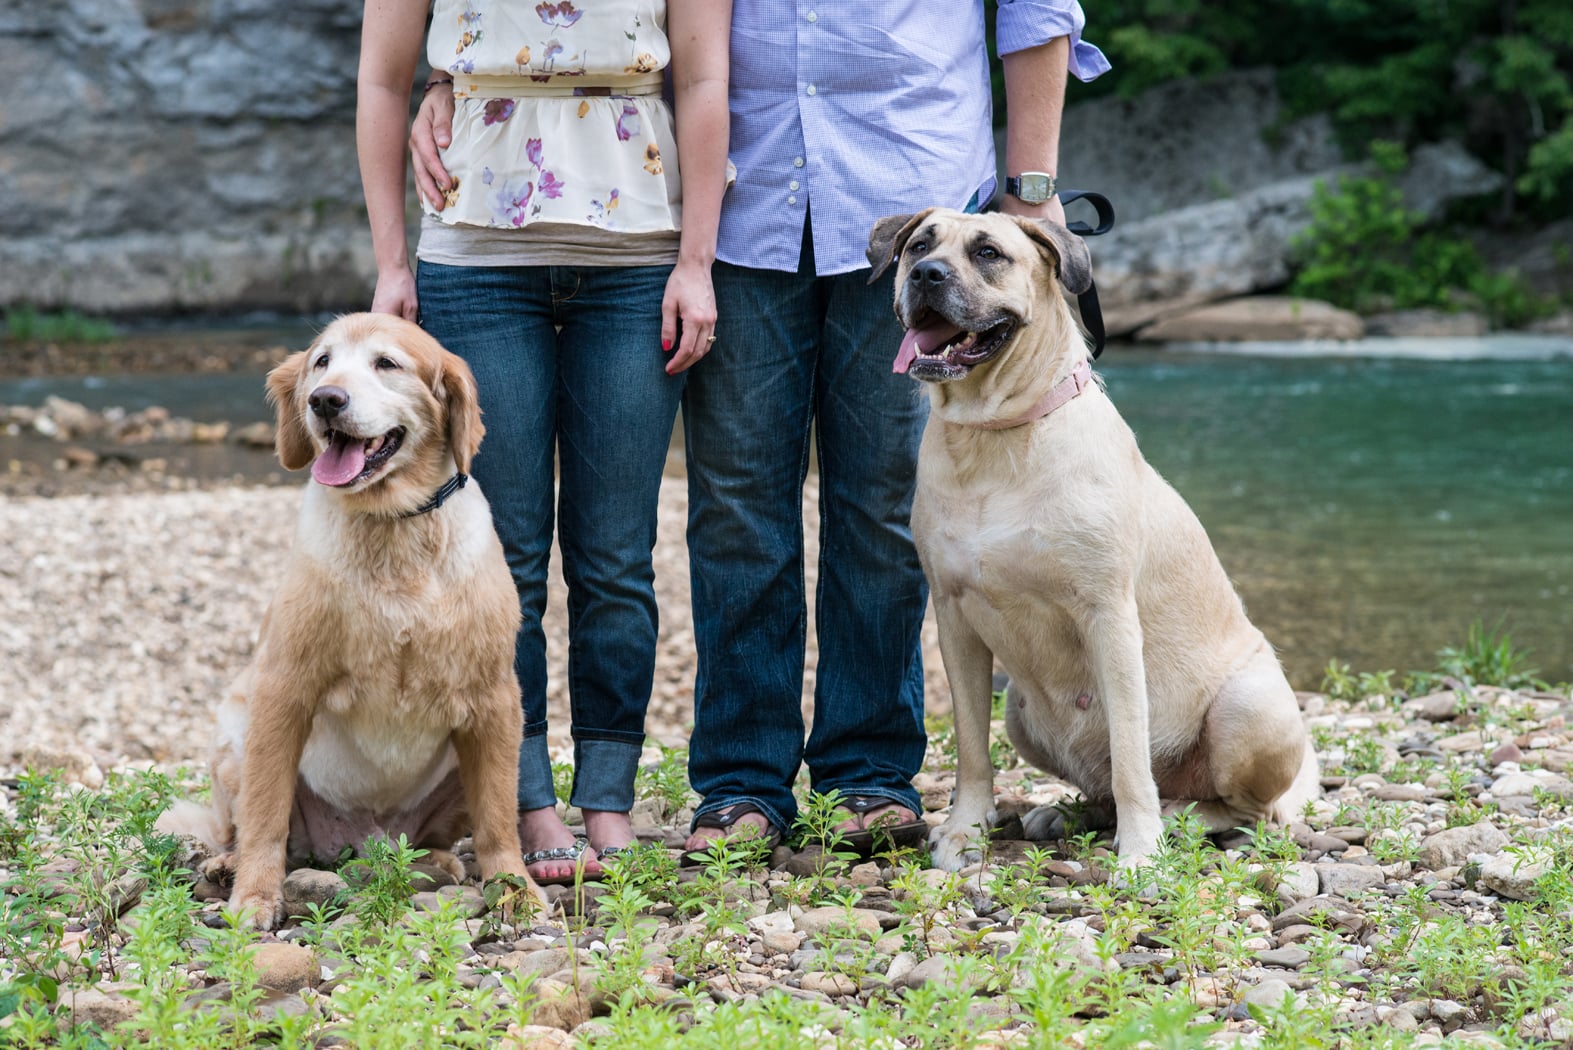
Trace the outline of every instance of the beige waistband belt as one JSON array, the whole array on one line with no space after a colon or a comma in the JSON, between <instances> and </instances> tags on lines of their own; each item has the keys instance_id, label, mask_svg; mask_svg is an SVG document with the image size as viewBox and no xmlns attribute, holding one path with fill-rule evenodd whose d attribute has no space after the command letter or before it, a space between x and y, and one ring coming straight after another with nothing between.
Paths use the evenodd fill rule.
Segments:
<instances>
[{"instance_id":1,"label":"beige waistband belt","mask_svg":"<svg viewBox=\"0 0 1573 1050\"><path fill-rule=\"evenodd\" d=\"M560 75L535 77L529 76L477 76L457 74L453 80L456 97L511 98L542 96L549 97L570 97L576 94L609 95L658 95L662 92L663 76L659 70L651 73L628 75Z\"/></svg>"}]
</instances>

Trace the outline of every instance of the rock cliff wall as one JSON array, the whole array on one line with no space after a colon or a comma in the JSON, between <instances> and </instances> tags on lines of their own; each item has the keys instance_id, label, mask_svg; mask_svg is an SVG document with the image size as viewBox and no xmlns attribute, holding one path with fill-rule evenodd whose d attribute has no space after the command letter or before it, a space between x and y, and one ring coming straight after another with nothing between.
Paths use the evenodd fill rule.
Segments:
<instances>
[{"instance_id":1,"label":"rock cliff wall","mask_svg":"<svg viewBox=\"0 0 1573 1050\"><path fill-rule=\"evenodd\" d=\"M361 3L354 0L63 0L52 5L0 0L0 307L22 304L98 314L332 310L368 305L375 274L355 161L354 108ZM1285 122L1270 70L1160 86L1134 101L1106 98L1070 107L1064 123L1062 184L1107 193L1120 213L1120 228L1092 246L1106 305L1140 308L1112 329L1124 332L1156 316L1147 304L1182 305L1273 288L1287 278L1288 239L1309 220L1307 206L1314 182L1345 169L1325 118ZM1447 198L1490 190L1498 177L1454 148L1411 178L1423 212L1433 215Z\"/></svg>"},{"instance_id":2,"label":"rock cliff wall","mask_svg":"<svg viewBox=\"0 0 1573 1050\"><path fill-rule=\"evenodd\" d=\"M0 9L0 304L19 304L109 313L254 309L312 310L365 302L372 266L354 153L354 86L361 5L352 0L71 0L43 5L8 0Z\"/></svg>"}]
</instances>

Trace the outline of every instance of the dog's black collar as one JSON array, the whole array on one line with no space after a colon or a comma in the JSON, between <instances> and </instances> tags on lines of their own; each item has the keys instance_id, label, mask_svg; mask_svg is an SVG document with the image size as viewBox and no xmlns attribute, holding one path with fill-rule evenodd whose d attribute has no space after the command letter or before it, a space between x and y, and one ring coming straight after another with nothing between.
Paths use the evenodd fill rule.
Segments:
<instances>
[{"instance_id":1,"label":"dog's black collar","mask_svg":"<svg viewBox=\"0 0 1573 1050\"><path fill-rule=\"evenodd\" d=\"M468 480L468 476L461 472L457 472L437 489L430 499L415 509L400 516L405 517L414 517L436 510L449 498L456 492L464 487Z\"/></svg>"}]
</instances>

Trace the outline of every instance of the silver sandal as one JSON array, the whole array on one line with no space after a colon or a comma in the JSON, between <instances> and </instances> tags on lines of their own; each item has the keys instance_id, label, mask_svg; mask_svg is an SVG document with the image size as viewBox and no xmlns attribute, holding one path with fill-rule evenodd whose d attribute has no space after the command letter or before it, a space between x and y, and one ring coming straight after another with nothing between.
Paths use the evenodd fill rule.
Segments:
<instances>
[{"instance_id":1,"label":"silver sandal","mask_svg":"<svg viewBox=\"0 0 1573 1050\"><path fill-rule=\"evenodd\" d=\"M524 854L522 859L526 867L540 863L554 861L573 861L575 870L571 875L552 877L532 877L537 884L547 885L556 884L570 884L576 881L597 881L600 877L600 873L584 873L583 855L590 845L586 836L576 836L573 845L537 850Z\"/></svg>"}]
</instances>

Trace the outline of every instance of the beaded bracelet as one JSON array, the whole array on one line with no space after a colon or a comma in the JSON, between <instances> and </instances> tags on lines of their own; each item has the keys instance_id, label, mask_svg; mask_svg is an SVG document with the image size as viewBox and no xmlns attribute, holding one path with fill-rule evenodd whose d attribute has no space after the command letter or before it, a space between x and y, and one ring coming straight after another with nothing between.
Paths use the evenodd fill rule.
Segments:
<instances>
[{"instance_id":1,"label":"beaded bracelet","mask_svg":"<svg viewBox=\"0 0 1573 1050\"><path fill-rule=\"evenodd\" d=\"M442 85L451 85L453 83L452 78L434 78L427 81L423 88L423 96L429 93L435 87Z\"/></svg>"}]
</instances>

